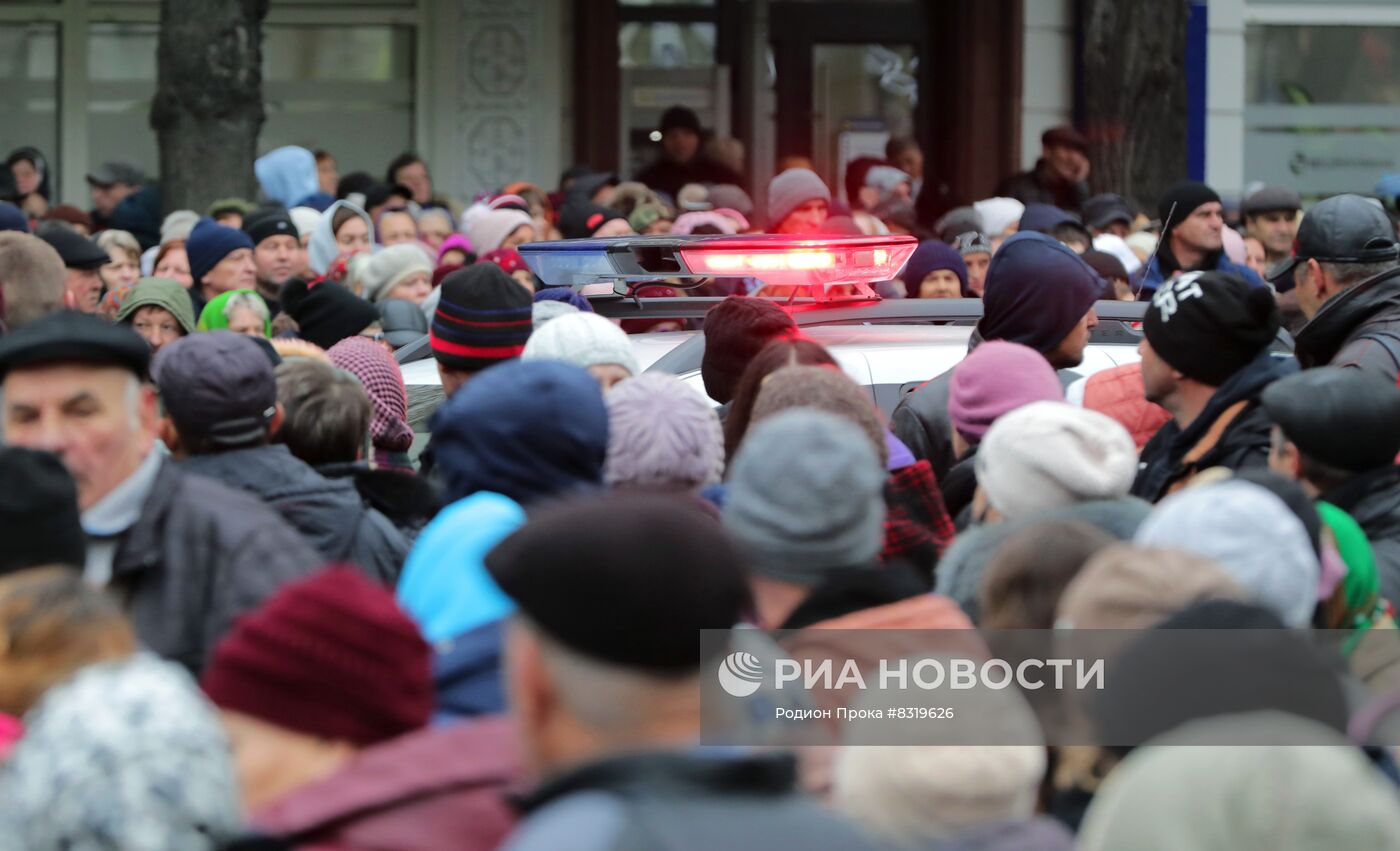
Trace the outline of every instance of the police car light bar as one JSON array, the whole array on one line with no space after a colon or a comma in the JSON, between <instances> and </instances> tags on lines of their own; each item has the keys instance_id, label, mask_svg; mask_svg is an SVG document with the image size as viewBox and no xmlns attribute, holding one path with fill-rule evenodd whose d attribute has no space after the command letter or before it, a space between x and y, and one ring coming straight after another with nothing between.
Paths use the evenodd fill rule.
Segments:
<instances>
[{"instance_id":1,"label":"police car light bar","mask_svg":"<svg viewBox=\"0 0 1400 851\"><path fill-rule=\"evenodd\" d=\"M758 278L766 287L809 286L819 298L827 287L842 285L866 285L895 278L918 246L917 239L907 236L851 237L814 237L705 235L674 237L665 236L627 237L610 240L569 240L521 245L518 250L535 273L548 285L580 287L609 281L624 288L628 282L655 281L668 278Z\"/></svg>"}]
</instances>

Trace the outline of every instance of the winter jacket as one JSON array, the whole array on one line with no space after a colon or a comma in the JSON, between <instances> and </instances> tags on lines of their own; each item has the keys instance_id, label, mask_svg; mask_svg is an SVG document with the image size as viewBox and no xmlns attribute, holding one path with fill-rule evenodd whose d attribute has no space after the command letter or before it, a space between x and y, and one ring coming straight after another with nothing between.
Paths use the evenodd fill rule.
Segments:
<instances>
[{"instance_id":1,"label":"winter jacket","mask_svg":"<svg viewBox=\"0 0 1400 851\"><path fill-rule=\"evenodd\" d=\"M439 720L477 716L505 710L501 675L502 623L515 609L515 604L499 589L484 568L485 555L526 520L525 512L517 503L496 493L480 492L446 507L422 532L405 567L396 592L400 605L417 623L434 650L434 685L437 699L436 716Z\"/></svg>"},{"instance_id":2,"label":"winter jacket","mask_svg":"<svg viewBox=\"0 0 1400 851\"><path fill-rule=\"evenodd\" d=\"M854 851L879 847L855 826L795 791L796 769L792 755L779 753L694 752L640 753L592 762L545 783L522 801L527 819L503 847L507 851L618 851L634 849L757 851L797 847L806 851Z\"/></svg>"},{"instance_id":3,"label":"winter jacket","mask_svg":"<svg viewBox=\"0 0 1400 851\"><path fill-rule=\"evenodd\" d=\"M506 800L505 790L518 779L522 769L514 725L503 717L412 732L362 751L329 778L295 791L252 815L255 829L298 848L345 851L439 851L450 848L459 851L488 851L497 847L514 826L515 814Z\"/></svg>"},{"instance_id":4,"label":"winter jacket","mask_svg":"<svg viewBox=\"0 0 1400 851\"><path fill-rule=\"evenodd\" d=\"M1139 300L1146 301L1151 299L1153 293L1167 278L1172 277L1175 271L1173 262L1164 263L1162 259L1163 251L1154 253L1142 267L1130 277L1130 286L1133 291L1138 293ZM1265 286L1264 281L1251 269L1245 265L1234 263L1220 250L1207 257L1200 270L1212 270L1236 274L1252 286L1259 287Z\"/></svg>"},{"instance_id":5,"label":"winter jacket","mask_svg":"<svg viewBox=\"0 0 1400 851\"><path fill-rule=\"evenodd\" d=\"M1058 822L1045 816L1035 816L1024 820L1005 821L977 827L950 837L946 837L925 846L930 851L1073 851L1074 837Z\"/></svg>"},{"instance_id":6,"label":"winter jacket","mask_svg":"<svg viewBox=\"0 0 1400 851\"><path fill-rule=\"evenodd\" d=\"M330 480L345 479L352 482L366 506L382 513L399 531L411 546L423 529L442 507L442 496L428 479L412 473L391 469L373 468L362 462L320 465L315 471Z\"/></svg>"},{"instance_id":7,"label":"winter jacket","mask_svg":"<svg viewBox=\"0 0 1400 851\"><path fill-rule=\"evenodd\" d=\"M690 163L680 164L664 156L637 173L633 179L646 185L654 191L667 194L673 202L682 187L691 183L744 185L743 177L726 167L697 155Z\"/></svg>"},{"instance_id":8,"label":"winter jacket","mask_svg":"<svg viewBox=\"0 0 1400 851\"><path fill-rule=\"evenodd\" d=\"M180 463L184 470L218 480L226 485L249 492L271 506L317 550L325 561L355 564L377 581L392 587L408 555L409 544L388 519L378 511L365 507L351 481L327 479L295 456L282 444L261 446L193 457Z\"/></svg>"},{"instance_id":9,"label":"winter jacket","mask_svg":"<svg viewBox=\"0 0 1400 851\"><path fill-rule=\"evenodd\" d=\"M992 196L1015 198L1024 204L1039 203L1049 204L1071 212L1078 212L1083 202L1089 195L1087 183L1070 183L1058 175L1044 158L1038 160L1033 169L1004 179Z\"/></svg>"},{"instance_id":10,"label":"winter jacket","mask_svg":"<svg viewBox=\"0 0 1400 851\"><path fill-rule=\"evenodd\" d=\"M1267 463L1272 423L1259 402L1260 393L1272 382L1297 370L1294 361L1274 358L1266 352L1236 373L1219 387L1196 419L1184 431L1174 420L1166 423L1141 450L1138 474L1130 493L1150 502L1156 502L1185 483L1190 477L1203 470L1219 466L1235 470L1264 467Z\"/></svg>"},{"instance_id":11,"label":"winter jacket","mask_svg":"<svg viewBox=\"0 0 1400 851\"><path fill-rule=\"evenodd\" d=\"M257 499L202 476L192 475L167 458L161 465L138 520L122 537L115 552L110 590L121 601L143 646L197 673L237 616L257 606L287 582L308 576L320 568L324 560L281 517Z\"/></svg>"},{"instance_id":12,"label":"winter jacket","mask_svg":"<svg viewBox=\"0 0 1400 851\"><path fill-rule=\"evenodd\" d=\"M1171 419L1170 413L1160 406L1146 400L1141 365L1139 361L1098 372L1084 380L1082 407L1105 414L1122 424L1133 438L1136 446L1140 449Z\"/></svg>"},{"instance_id":13,"label":"winter jacket","mask_svg":"<svg viewBox=\"0 0 1400 851\"><path fill-rule=\"evenodd\" d=\"M1381 586L1381 596L1393 603L1400 599L1400 467L1391 466L1357 475L1341 486L1323 495L1322 499L1342 509L1352 516L1371 542Z\"/></svg>"},{"instance_id":14,"label":"winter jacket","mask_svg":"<svg viewBox=\"0 0 1400 851\"><path fill-rule=\"evenodd\" d=\"M954 537L955 529L944 505L941 491L928 461L922 460L892 471L883 487L887 511L884 527L884 540L881 561L888 564L902 561L911 567L930 587L933 568Z\"/></svg>"},{"instance_id":15,"label":"winter jacket","mask_svg":"<svg viewBox=\"0 0 1400 851\"><path fill-rule=\"evenodd\" d=\"M1358 284L1327 301L1296 334L1295 353L1304 368L1323 365L1359 367L1378 370L1393 380L1400 374L1400 268L1395 268Z\"/></svg>"},{"instance_id":16,"label":"winter jacket","mask_svg":"<svg viewBox=\"0 0 1400 851\"><path fill-rule=\"evenodd\" d=\"M967 518L963 517L964 513L970 514L970 508L974 498L977 485L975 462L977 447L973 445L962 458L958 459L948 472L939 482L946 509L953 520L956 530L960 531L966 528Z\"/></svg>"}]
</instances>

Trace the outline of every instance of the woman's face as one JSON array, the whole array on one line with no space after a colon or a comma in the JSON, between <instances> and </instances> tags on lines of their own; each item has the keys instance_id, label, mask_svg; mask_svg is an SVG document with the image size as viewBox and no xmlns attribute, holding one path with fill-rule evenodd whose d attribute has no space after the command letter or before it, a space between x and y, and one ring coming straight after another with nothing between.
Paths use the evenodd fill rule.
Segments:
<instances>
[{"instance_id":1,"label":"woman's face","mask_svg":"<svg viewBox=\"0 0 1400 851\"><path fill-rule=\"evenodd\" d=\"M173 248L166 252L160 263L154 270L154 277L171 279L176 281L186 288L192 287L193 282L185 248Z\"/></svg>"},{"instance_id":2,"label":"woman's face","mask_svg":"<svg viewBox=\"0 0 1400 851\"><path fill-rule=\"evenodd\" d=\"M340 229L336 232L335 237L340 257L345 258L362 251L368 250L370 246L370 238L368 225L359 216L355 216L342 223Z\"/></svg>"},{"instance_id":3,"label":"woman's face","mask_svg":"<svg viewBox=\"0 0 1400 851\"><path fill-rule=\"evenodd\" d=\"M440 260L439 266L454 265L463 265L466 261L466 253L456 249L452 249L445 253Z\"/></svg>"},{"instance_id":4,"label":"woman's face","mask_svg":"<svg viewBox=\"0 0 1400 851\"><path fill-rule=\"evenodd\" d=\"M420 306L432 292L431 280L429 275L425 273L418 273L395 286L385 297L386 300L391 299L405 300Z\"/></svg>"},{"instance_id":5,"label":"woman's face","mask_svg":"<svg viewBox=\"0 0 1400 851\"><path fill-rule=\"evenodd\" d=\"M154 352L184 335L183 331L173 314L163 308L154 306L145 306L137 309L132 318L131 327L139 335L148 342Z\"/></svg>"},{"instance_id":6,"label":"woman's face","mask_svg":"<svg viewBox=\"0 0 1400 851\"><path fill-rule=\"evenodd\" d=\"M382 214L379 223L379 233L381 244L388 246L416 241L418 237L417 227L411 215L406 212L391 212Z\"/></svg>"},{"instance_id":7,"label":"woman's face","mask_svg":"<svg viewBox=\"0 0 1400 851\"><path fill-rule=\"evenodd\" d=\"M262 318L252 309L245 307L237 307L228 317L228 330L235 333L255 337L264 337L265 326Z\"/></svg>"},{"instance_id":8,"label":"woman's face","mask_svg":"<svg viewBox=\"0 0 1400 851\"><path fill-rule=\"evenodd\" d=\"M32 161L25 159L19 159L10 167L18 194L24 196L37 192L42 182L42 177Z\"/></svg>"},{"instance_id":9,"label":"woman's face","mask_svg":"<svg viewBox=\"0 0 1400 851\"><path fill-rule=\"evenodd\" d=\"M499 247L502 248L514 248L522 244L534 241L535 235L534 229L532 225L521 225L508 236L506 238Z\"/></svg>"},{"instance_id":10,"label":"woman's face","mask_svg":"<svg viewBox=\"0 0 1400 851\"><path fill-rule=\"evenodd\" d=\"M102 278L109 289L117 289L135 284L140 277L139 259L120 247L114 246L108 249L109 263L103 266L101 270Z\"/></svg>"},{"instance_id":11,"label":"woman's face","mask_svg":"<svg viewBox=\"0 0 1400 851\"><path fill-rule=\"evenodd\" d=\"M450 223L441 216L434 215L424 217L419 224L420 238L436 251L442 244L453 232Z\"/></svg>"}]
</instances>

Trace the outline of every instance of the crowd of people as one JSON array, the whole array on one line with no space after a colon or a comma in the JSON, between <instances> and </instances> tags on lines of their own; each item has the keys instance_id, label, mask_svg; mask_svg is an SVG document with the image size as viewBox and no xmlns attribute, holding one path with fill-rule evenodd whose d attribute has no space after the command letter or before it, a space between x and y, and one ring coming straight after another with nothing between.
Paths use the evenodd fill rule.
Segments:
<instances>
[{"instance_id":1,"label":"crowd of people","mask_svg":"<svg viewBox=\"0 0 1400 851\"><path fill-rule=\"evenodd\" d=\"M1259 187L1232 210L1204 183L1181 182L1145 211L1118 194L1090 195L1088 143L1071 127L1048 130L1039 162L984 200L927 217L922 155L909 139L847 164L842 199L805 163L784 163L757 210L744 186L742 146L706 136L694 113L676 106L661 121L661 158L632 180L576 166L552 189L511 181L465 205L441 194L422 158L404 153L377 176L339 173L330 153L284 146L255 161L260 197L164 213L158 184L127 163L107 163L89 175L92 210L54 203L50 165L31 147L10 154L0 213L0 849L346 849L775 848L1082 849L1400 848L1400 769L1382 734L1400 700L1400 387L1400 245L1390 199L1344 194L1305 205L1289 187ZM715 674L699 634L747 625L781 636L814 629L1140 630L1123 659L1162 659L1164 629L1263 629L1340 635L1335 647L1300 640L1287 658L1251 656L1249 644L1221 643L1209 662L1240 688L1205 694L1163 694L1142 677L1112 682L1090 713L1103 746L1049 747L1014 690L999 700L1018 742L810 748L701 748L700 686ZM701 396L673 376L641 368L629 334L695 326L669 318L604 319L574 290L544 286L516 248L558 238L755 233L912 235L921 241L897 280L872 282L885 298L979 298L982 311L965 360L903 397L890 416L748 278L706 283ZM1101 300L1144 300L1139 362L1080 375ZM444 391L426 445L415 437L398 350L426 339ZM1126 749L1118 737L1149 703L1171 706L1174 721ZM1283 715L1270 698L1302 672L1314 678L1307 712ZM1261 724L1322 747L1244 746ZM695 294L665 280L638 289L638 298Z\"/></svg>"}]
</instances>

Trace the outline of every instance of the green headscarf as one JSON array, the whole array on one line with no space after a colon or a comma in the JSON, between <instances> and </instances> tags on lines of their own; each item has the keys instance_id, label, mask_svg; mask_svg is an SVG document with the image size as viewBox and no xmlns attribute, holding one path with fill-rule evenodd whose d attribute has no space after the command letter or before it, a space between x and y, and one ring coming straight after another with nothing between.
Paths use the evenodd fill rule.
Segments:
<instances>
[{"instance_id":1,"label":"green headscarf","mask_svg":"<svg viewBox=\"0 0 1400 851\"><path fill-rule=\"evenodd\" d=\"M1386 614L1386 603L1380 596L1380 584L1373 551L1368 539L1358 523L1345 510L1324 501L1318 501L1315 505L1324 524L1330 529L1339 554L1347 569L1341 588L1346 608L1347 627L1356 631L1344 644L1344 653L1350 653L1359 642L1363 633Z\"/></svg>"},{"instance_id":2,"label":"green headscarf","mask_svg":"<svg viewBox=\"0 0 1400 851\"><path fill-rule=\"evenodd\" d=\"M226 311L228 303L235 295L247 295L263 306L264 317L268 317L270 313L264 301L256 291L251 289L238 289L221 294L207 303L200 314L197 327L201 331L227 330L229 326L229 320ZM264 318L264 336L271 338L270 318Z\"/></svg>"},{"instance_id":3,"label":"green headscarf","mask_svg":"<svg viewBox=\"0 0 1400 851\"><path fill-rule=\"evenodd\" d=\"M115 318L117 322L130 323L136 311L142 307L160 307L173 315L185 335L193 333L196 325L189 293L179 282L168 279L146 277L139 280L124 297Z\"/></svg>"}]
</instances>

